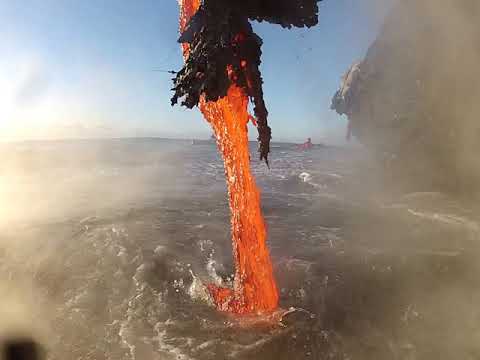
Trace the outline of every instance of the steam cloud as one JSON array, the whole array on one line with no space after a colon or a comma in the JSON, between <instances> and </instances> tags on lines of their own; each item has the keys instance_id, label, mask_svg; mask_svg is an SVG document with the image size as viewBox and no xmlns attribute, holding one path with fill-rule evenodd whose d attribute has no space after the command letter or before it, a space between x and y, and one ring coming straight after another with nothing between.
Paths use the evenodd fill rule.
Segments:
<instances>
[{"instance_id":1,"label":"steam cloud","mask_svg":"<svg viewBox=\"0 0 480 360\"><path fill-rule=\"evenodd\" d=\"M477 23L480 16L480 5L478 1L467 0L415 1L398 1L388 17L377 39L372 45L363 61L353 66L347 74L341 88L334 98L332 107L349 118L351 132L362 142L384 157L389 169L402 178L424 189L447 189L457 191L469 191L476 187L480 176L480 169L476 157L480 140L480 129L478 124L480 85L480 73L478 65L480 61L480 28Z\"/></svg>"}]
</instances>

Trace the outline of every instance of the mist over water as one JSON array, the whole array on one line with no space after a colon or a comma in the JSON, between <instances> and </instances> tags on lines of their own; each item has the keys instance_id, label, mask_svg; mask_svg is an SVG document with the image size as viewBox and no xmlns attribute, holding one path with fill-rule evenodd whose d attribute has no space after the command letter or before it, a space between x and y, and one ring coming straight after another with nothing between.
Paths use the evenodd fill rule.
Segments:
<instances>
[{"instance_id":1,"label":"mist over water","mask_svg":"<svg viewBox=\"0 0 480 360\"><path fill-rule=\"evenodd\" d=\"M262 191L263 207L269 231L269 242L283 308L300 307L313 314L296 313L284 318L284 326L243 328L236 319L216 312L206 294L204 283L229 284L233 270L229 229L229 216L223 167L214 143L142 139L134 140L79 141L3 144L0 250L2 310L15 303L17 311L9 311L2 324L0 334L31 333L46 346L52 359L78 358L89 359L421 359L474 358L479 355L477 262L478 238L477 213L471 204L463 203L439 193L392 194L378 185L377 169L366 150L320 147L305 153L288 144L274 144L270 171L256 159L252 143L253 170Z\"/></svg>"},{"instance_id":2,"label":"mist over water","mask_svg":"<svg viewBox=\"0 0 480 360\"><path fill-rule=\"evenodd\" d=\"M230 286L233 272L230 221L223 164L214 143L151 139L48 141L0 143L0 344L6 339L31 336L44 346L50 359L150 359L173 360L248 359L437 360L480 359L479 208L477 199L479 172L477 156L480 132L478 127L480 3L473 0L403 0L394 5L367 62L374 74L367 83L370 91L361 101L356 135L365 146L317 147L310 151L299 151L293 144L272 144L271 170L257 160L256 145L251 145L252 170L260 188L275 276L278 283L281 307L304 309L287 315L279 326L262 326L216 311L204 285ZM29 72L17 90L7 82L3 96L15 94L14 107L41 118L35 106L55 82L39 69ZM390 10L394 1L370 0L363 11L375 22ZM75 101L61 101L55 98L55 112L81 119L86 115L72 110ZM3 121L4 130L20 128L19 134L40 136L55 135ZM317 88L319 81L315 75L316 57L310 69L294 68ZM75 135L110 134L110 130L92 122L91 129ZM311 91L303 106L316 102L317 91ZM71 133L52 127L61 136ZM377 161L386 154L390 162ZM324 9L334 0L321 2ZM338 42L339 49L352 44Z\"/></svg>"},{"instance_id":3,"label":"mist over water","mask_svg":"<svg viewBox=\"0 0 480 360\"><path fill-rule=\"evenodd\" d=\"M478 113L479 78L478 63L480 56L478 19L480 15L480 7L478 1L464 0L421 1L406 0L395 2L376 38L364 58L350 75L341 88L344 95L334 98L334 106L339 113L347 114L353 135L375 152L388 165L389 182L398 185L402 182L412 184L411 189L421 189L428 191L441 189L469 196L478 193L478 163L476 159L480 137L478 129Z\"/></svg>"}]
</instances>

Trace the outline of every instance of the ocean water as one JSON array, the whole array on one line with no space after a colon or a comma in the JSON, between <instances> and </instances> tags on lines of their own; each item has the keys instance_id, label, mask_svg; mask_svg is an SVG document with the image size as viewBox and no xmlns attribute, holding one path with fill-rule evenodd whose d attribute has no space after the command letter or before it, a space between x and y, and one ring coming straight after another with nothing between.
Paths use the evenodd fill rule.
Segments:
<instances>
[{"instance_id":1,"label":"ocean water","mask_svg":"<svg viewBox=\"0 0 480 360\"><path fill-rule=\"evenodd\" d=\"M480 359L480 289L478 279L478 220L474 206L440 193L391 194L382 187L370 157L360 148L318 147L305 153L288 144L274 144L270 170L256 158L252 144L252 167L262 192L263 208L268 227L270 247L283 308L304 309L286 316L280 324L252 324L248 326L237 318L217 312L211 304L203 284L229 282L233 273L229 229L229 216L222 162L213 143L148 139L129 140L75 141L4 144L0 146L3 162L0 168L0 295L0 338L17 334L31 334L46 347L50 359L348 359Z\"/></svg>"}]
</instances>

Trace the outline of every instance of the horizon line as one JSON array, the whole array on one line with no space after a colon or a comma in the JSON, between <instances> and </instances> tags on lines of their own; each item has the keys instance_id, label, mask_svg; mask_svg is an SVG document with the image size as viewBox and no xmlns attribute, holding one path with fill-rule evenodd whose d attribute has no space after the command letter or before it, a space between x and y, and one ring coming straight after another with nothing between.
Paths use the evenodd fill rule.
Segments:
<instances>
[{"instance_id":1,"label":"horizon line","mask_svg":"<svg viewBox=\"0 0 480 360\"><path fill-rule=\"evenodd\" d=\"M160 140L183 141L210 141L210 138L182 137L154 136L119 136L117 137L76 137L54 138L34 139L36 138L26 139L16 139L0 138L0 143L8 144L23 143L48 142L89 141L100 141L123 140ZM272 144L276 143L287 144L298 144L299 142L288 140L272 140ZM332 144L328 144L321 142L316 145L322 145L335 146ZM250 140L249 138L249 143L257 143L259 140Z\"/></svg>"}]
</instances>

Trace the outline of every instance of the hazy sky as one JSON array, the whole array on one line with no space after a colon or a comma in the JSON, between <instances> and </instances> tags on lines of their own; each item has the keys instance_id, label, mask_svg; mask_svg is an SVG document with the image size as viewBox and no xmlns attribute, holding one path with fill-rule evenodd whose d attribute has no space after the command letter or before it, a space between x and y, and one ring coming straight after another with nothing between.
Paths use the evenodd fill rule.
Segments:
<instances>
[{"instance_id":1,"label":"hazy sky","mask_svg":"<svg viewBox=\"0 0 480 360\"><path fill-rule=\"evenodd\" d=\"M170 106L171 75L151 71L155 68L179 69L182 61L178 43L178 6L176 0L0 0L0 139L80 137L156 136L177 137L208 137L210 132L199 111ZM265 94L275 139L297 141L312 135L313 140L332 142L342 137L344 133L345 121L329 109L331 97L339 85L340 77L354 60L361 58L376 35L389 0L325 0L320 3L320 24L314 29L285 30L278 26L254 23L255 31L264 38L262 70L265 82Z\"/></svg>"}]
</instances>

